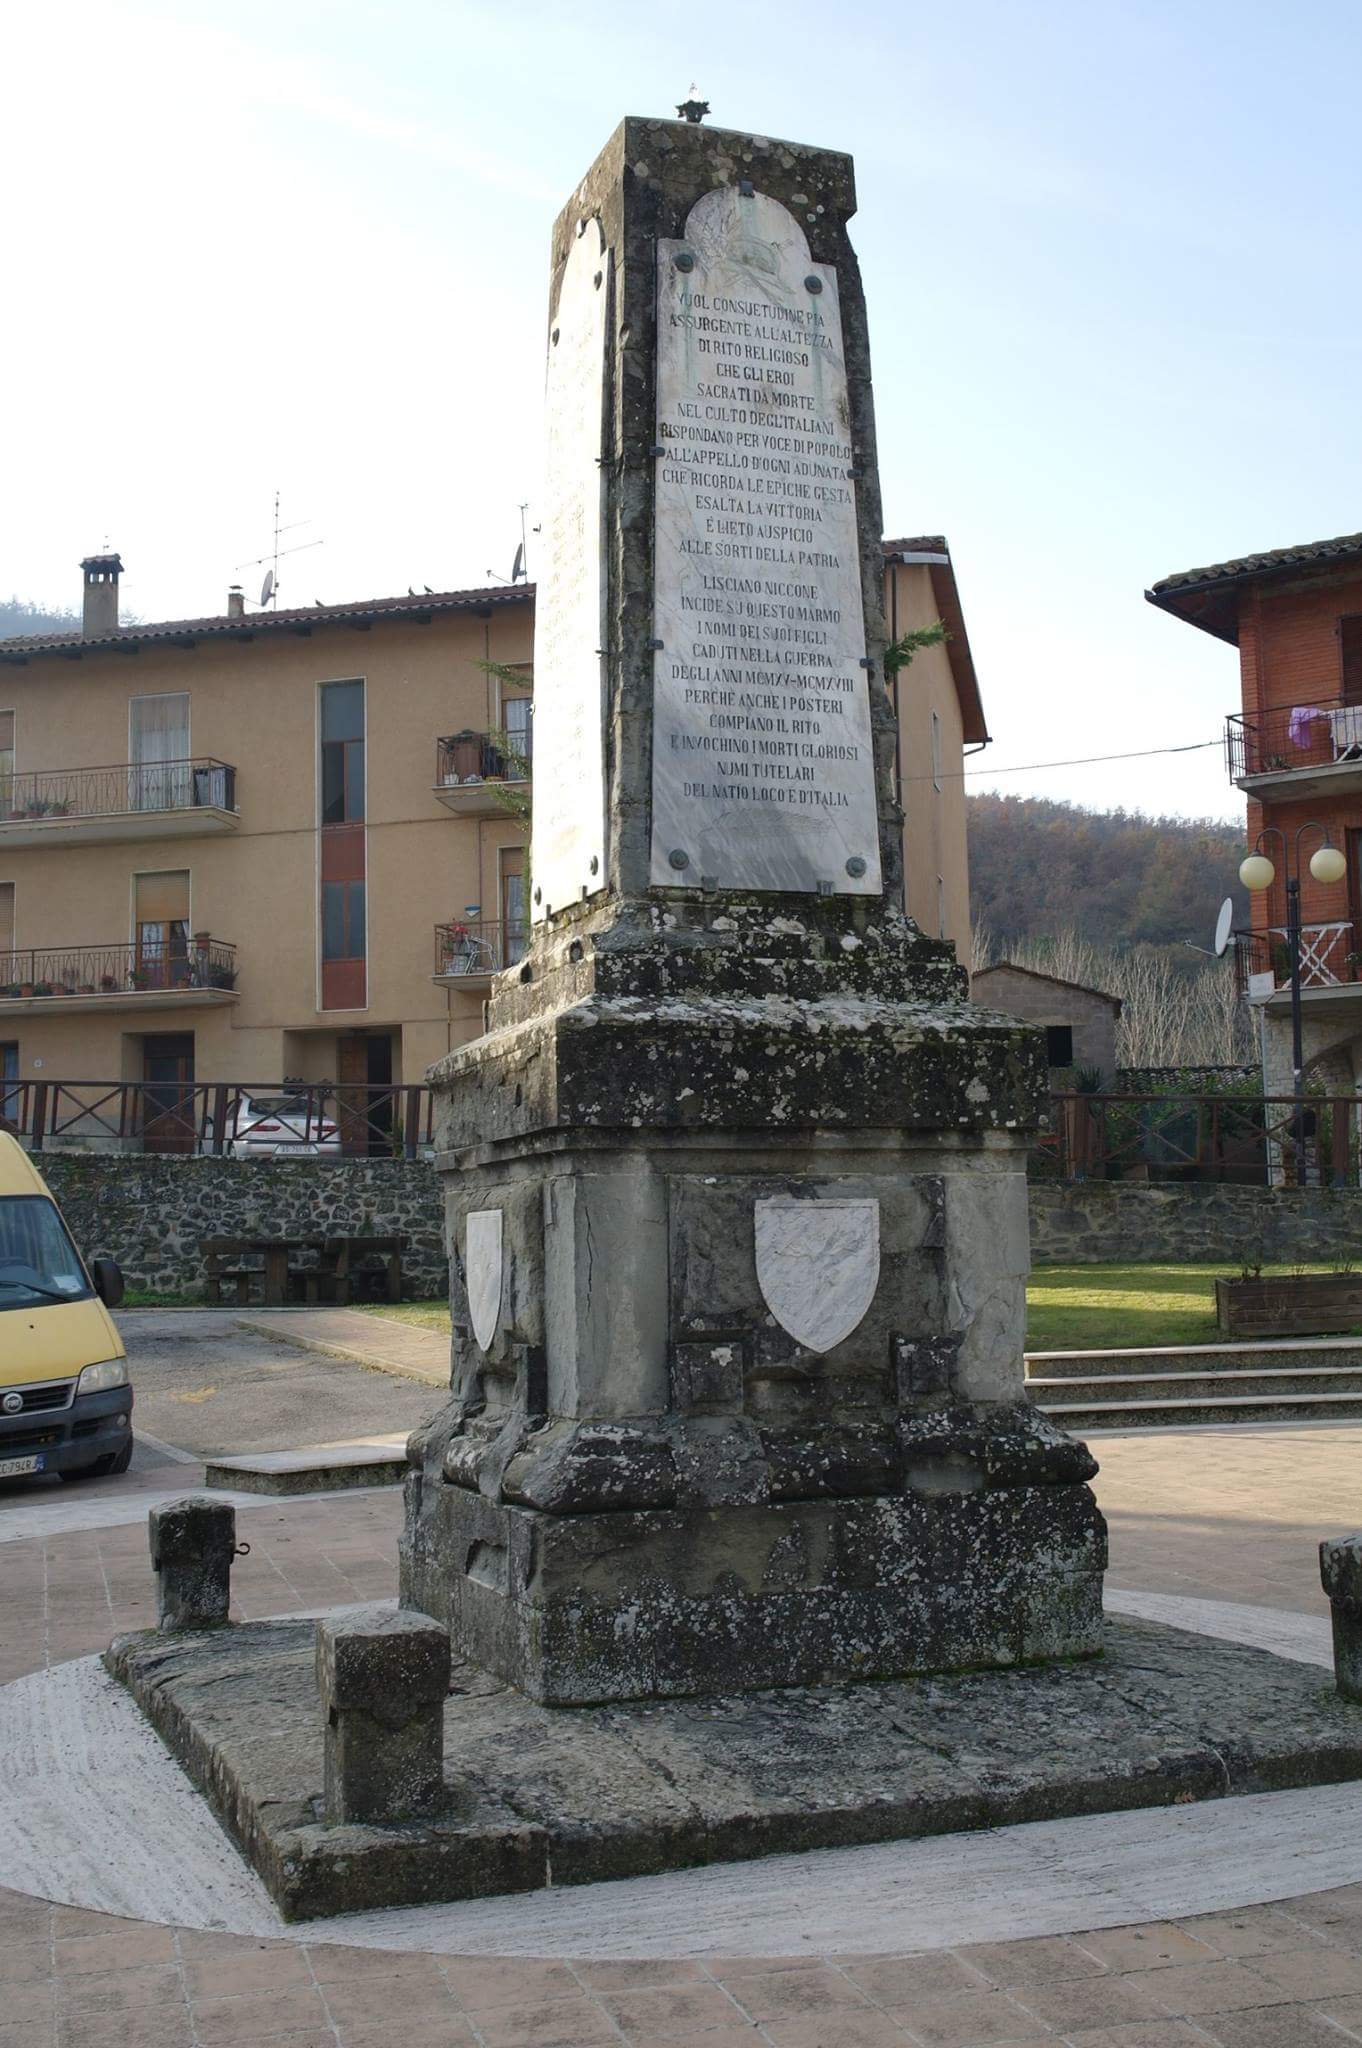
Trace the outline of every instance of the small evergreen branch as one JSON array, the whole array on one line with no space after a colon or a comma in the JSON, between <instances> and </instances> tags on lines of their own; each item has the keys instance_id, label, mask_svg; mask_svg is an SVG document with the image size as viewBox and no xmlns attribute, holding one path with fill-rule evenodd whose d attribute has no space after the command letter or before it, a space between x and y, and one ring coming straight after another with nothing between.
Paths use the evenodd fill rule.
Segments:
<instances>
[{"instance_id":1,"label":"small evergreen branch","mask_svg":"<svg viewBox=\"0 0 1362 2048\"><path fill-rule=\"evenodd\" d=\"M942 621L938 621L931 626L919 629L910 629L886 647L884 663L886 677L892 677L911 664L916 654L926 648L941 644L950 637Z\"/></svg>"}]
</instances>

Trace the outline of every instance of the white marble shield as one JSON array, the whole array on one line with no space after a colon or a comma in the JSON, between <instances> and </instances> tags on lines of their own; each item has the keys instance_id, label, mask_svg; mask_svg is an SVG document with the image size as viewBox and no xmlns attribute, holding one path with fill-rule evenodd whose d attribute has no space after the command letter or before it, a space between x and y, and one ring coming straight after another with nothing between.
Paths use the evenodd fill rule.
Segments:
<instances>
[{"instance_id":1,"label":"white marble shield","mask_svg":"<svg viewBox=\"0 0 1362 2048\"><path fill-rule=\"evenodd\" d=\"M500 1318L503 1277L503 1213L498 1209L470 1212L467 1219L465 1265L471 1319L476 1342L486 1351L494 1339Z\"/></svg>"},{"instance_id":2,"label":"white marble shield","mask_svg":"<svg viewBox=\"0 0 1362 2048\"><path fill-rule=\"evenodd\" d=\"M757 1200L754 1215L756 1267L763 1298L779 1324L803 1346L820 1354L829 1351L858 1327L873 1300L879 1277L879 1203L872 1199L772 1199Z\"/></svg>"}]
</instances>

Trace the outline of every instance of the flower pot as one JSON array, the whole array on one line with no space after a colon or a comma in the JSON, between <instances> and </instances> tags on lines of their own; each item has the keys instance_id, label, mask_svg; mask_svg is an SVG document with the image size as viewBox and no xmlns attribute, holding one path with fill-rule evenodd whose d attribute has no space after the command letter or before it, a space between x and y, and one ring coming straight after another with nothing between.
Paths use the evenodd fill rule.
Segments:
<instances>
[{"instance_id":1,"label":"flower pot","mask_svg":"<svg viewBox=\"0 0 1362 2048\"><path fill-rule=\"evenodd\" d=\"M1265 1336L1324 1335L1362 1329L1362 1273L1326 1273L1215 1280L1217 1322L1221 1331L1234 1338L1248 1339Z\"/></svg>"}]
</instances>

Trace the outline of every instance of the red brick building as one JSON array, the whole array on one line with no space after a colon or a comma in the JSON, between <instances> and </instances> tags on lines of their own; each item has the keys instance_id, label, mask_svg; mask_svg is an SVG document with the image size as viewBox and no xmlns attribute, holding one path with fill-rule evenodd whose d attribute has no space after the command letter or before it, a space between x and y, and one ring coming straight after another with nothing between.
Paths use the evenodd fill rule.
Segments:
<instances>
[{"instance_id":1,"label":"red brick building","mask_svg":"<svg viewBox=\"0 0 1362 2048\"><path fill-rule=\"evenodd\" d=\"M1283 833L1294 869L1299 828L1319 823L1347 858L1347 875L1337 883L1322 884L1310 874L1309 857L1322 842L1320 832L1304 831L1300 839L1304 1051L1306 1070L1334 1092L1362 1091L1362 534L1275 550L1169 576L1145 593L1151 603L1239 648L1242 708L1226 720L1228 775L1246 795L1249 846L1267 826ZM1288 862L1271 834L1262 847L1277 869L1273 885L1252 898L1252 930L1235 935L1241 987L1260 1015L1265 1082L1270 1093L1290 1092L1291 1054L1285 882Z\"/></svg>"}]
</instances>

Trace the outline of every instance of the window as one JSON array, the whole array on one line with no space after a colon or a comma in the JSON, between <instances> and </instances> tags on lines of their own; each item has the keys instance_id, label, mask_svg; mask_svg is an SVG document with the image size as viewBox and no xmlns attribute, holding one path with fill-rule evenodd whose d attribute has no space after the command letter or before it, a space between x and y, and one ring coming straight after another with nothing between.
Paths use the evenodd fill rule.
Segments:
<instances>
[{"instance_id":1,"label":"window","mask_svg":"<svg viewBox=\"0 0 1362 2048\"><path fill-rule=\"evenodd\" d=\"M365 956L365 882L361 880L324 881L322 885L322 961L363 960Z\"/></svg>"},{"instance_id":2,"label":"window","mask_svg":"<svg viewBox=\"0 0 1362 2048\"><path fill-rule=\"evenodd\" d=\"M15 886L12 882L0 883L0 961L5 959L14 951L15 921ZM6 981L13 978L0 966L0 973Z\"/></svg>"},{"instance_id":3,"label":"window","mask_svg":"<svg viewBox=\"0 0 1362 2048\"><path fill-rule=\"evenodd\" d=\"M0 818L12 816L14 760L14 737L15 715L12 711L0 712Z\"/></svg>"},{"instance_id":4,"label":"window","mask_svg":"<svg viewBox=\"0 0 1362 2048\"><path fill-rule=\"evenodd\" d=\"M321 793L323 826L363 821L365 814L365 687L362 679L324 685L321 690Z\"/></svg>"},{"instance_id":5,"label":"window","mask_svg":"<svg viewBox=\"0 0 1362 2048\"><path fill-rule=\"evenodd\" d=\"M513 777L522 771L522 762L527 769L532 757L532 700L528 697L510 697L505 700L503 706L504 729L513 756L507 767Z\"/></svg>"},{"instance_id":6,"label":"window","mask_svg":"<svg viewBox=\"0 0 1362 2048\"><path fill-rule=\"evenodd\" d=\"M18 1041L0 1042L0 1117L12 1123L17 1123L21 1113L21 1100L18 1088L20 1050Z\"/></svg>"},{"instance_id":7,"label":"window","mask_svg":"<svg viewBox=\"0 0 1362 2048\"><path fill-rule=\"evenodd\" d=\"M140 988L170 988L189 984L189 903L190 881L189 871L164 871L138 874L135 878L134 926L135 932L134 986Z\"/></svg>"},{"instance_id":8,"label":"window","mask_svg":"<svg viewBox=\"0 0 1362 2048\"><path fill-rule=\"evenodd\" d=\"M1052 1068L1066 1068L1073 1065L1073 1027L1066 1025L1046 1026L1047 1063Z\"/></svg>"},{"instance_id":9,"label":"window","mask_svg":"<svg viewBox=\"0 0 1362 2048\"><path fill-rule=\"evenodd\" d=\"M1362 704L1362 615L1344 617L1339 620L1339 633L1341 649L1341 693L1344 704Z\"/></svg>"},{"instance_id":10,"label":"window","mask_svg":"<svg viewBox=\"0 0 1362 2048\"><path fill-rule=\"evenodd\" d=\"M501 963L508 966L518 963L524 956L527 940L524 885L524 855L519 851L502 850L499 855L501 910L504 944Z\"/></svg>"},{"instance_id":11,"label":"window","mask_svg":"<svg viewBox=\"0 0 1362 2048\"><path fill-rule=\"evenodd\" d=\"M131 757L129 809L135 811L158 811L189 806L191 799L189 757L190 745L188 692L180 692L130 699L130 737Z\"/></svg>"},{"instance_id":12,"label":"window","mask_svg":"<svg viewBox=\"0 0 1362 2048\"><path fill-rule=\"evenodd\" d=\"M931 762L933 786L939 792L942 786L942 757L941 732L939 715L934 709L931 714Z\"/></svg>"},{"instance_id":13,"label":"window","mask_svg":"<svg viewBox=\"0 0 1362 2048\"><path fill-rule=\"evenodd\" d=\"M938 875L937 882L938 934L943 940L946 936L946 912L944 882L944 878Z\"/></svg>"},{"instance_id":14,"label":"window","mask_svg":"<svg viewBox=\"0 0 1362 2048\"><path fill-rule=\"evenodd\" d=\"M0 1199L0 1311L31 1308L47 1299L70 1300L90 1297L91 1290L78 1255L51 1199L43 1196L22 1196Z\"/></svg>"}]
</instances>

